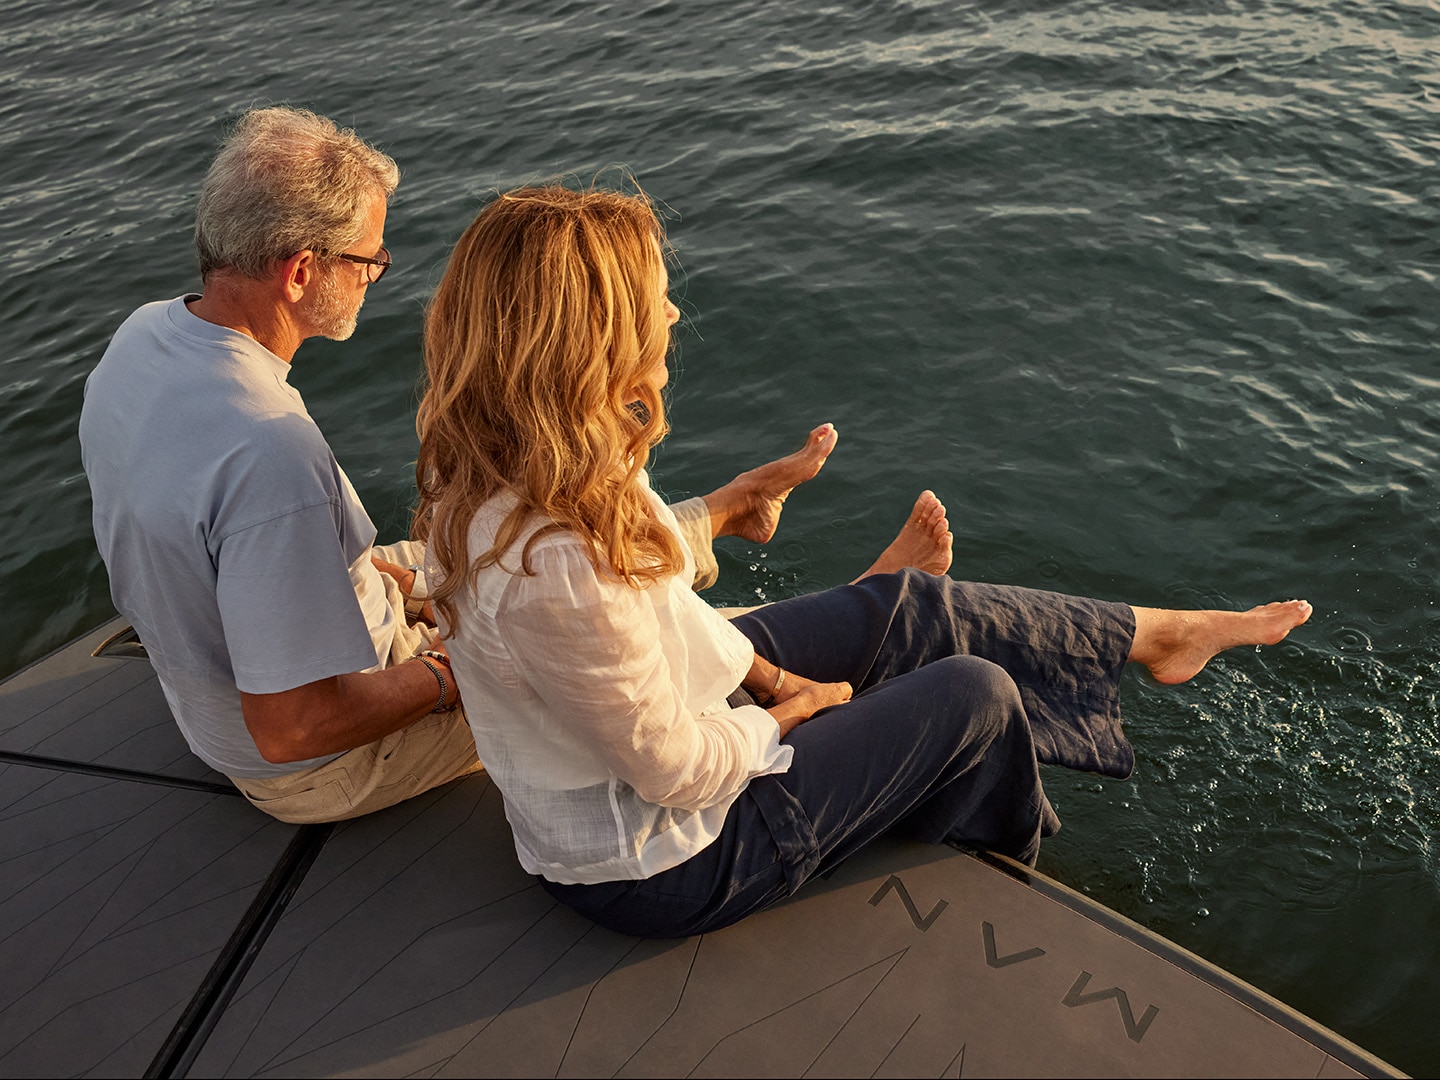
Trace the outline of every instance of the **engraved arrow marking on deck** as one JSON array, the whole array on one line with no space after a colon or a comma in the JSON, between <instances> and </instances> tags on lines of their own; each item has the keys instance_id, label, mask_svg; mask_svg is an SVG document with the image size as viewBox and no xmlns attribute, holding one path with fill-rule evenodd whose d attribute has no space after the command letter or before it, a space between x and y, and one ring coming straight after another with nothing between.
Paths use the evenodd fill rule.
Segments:
<instances>
[{"instance_id":1,"label":"engraved arrow marking on deck","mask_svg":"<svg viewBox=\"0 0 1440 1080\"><path fill-rule=\"evenodd\" d=\"M1093 975L1083 970L1061 1003L1068 1007L1076 1007L1113 998L1117 1003L1129 1038L1137 1044L1141 1041L1159 1011L1156 1006L1149 1004L1137 1024L1125 991L1116 987L1087 994L1083 992Z\"/></svg>"},{"instance_id":2,"label":"engraved arrow marking on deck","mask_svg":"<svg viewBox=\"0 0 1440 1080\"><path fill-rule=\"evenodd\" d=\"M1003 956L999 956L996 944L993 925L987 921L982 923L986 963L993 968L1000 968L1040 957L1046 954L1044 949L1036 947Z\"/></svg>"},{"instance_id":3,"label":"engraved arrow marking on deck","mask_svg":"<svg viewBox=\"0 0 1440 1080\"><path fill-rule=\"evenodd\" d=\"M902 902L914 926L922 932L927 932L949 903L943 898L937 902L923 919L903 882L897 875L890 875L868 901L871 906L878 906L887 892L894 890Z\"/></svg>"}]
</instances>

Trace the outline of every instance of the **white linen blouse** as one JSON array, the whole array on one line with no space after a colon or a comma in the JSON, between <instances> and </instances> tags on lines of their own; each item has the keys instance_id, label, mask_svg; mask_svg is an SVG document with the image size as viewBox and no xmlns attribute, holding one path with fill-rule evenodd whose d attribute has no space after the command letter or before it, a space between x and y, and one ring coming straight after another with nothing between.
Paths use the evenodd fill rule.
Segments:
<instances>
[{"instance_id":1,"label":"white linen blouse","mask_svg":"<svg viewBox=\"0 0 1440 1080\"><path fill-rule=\"evenodd\" d=\"M525 870L564 885L647 878L689 859L717 839L729 808L753 777L788 770L793 751L779 743L779 726L765 710L751 704L734 710L725 701L748 672L754 655L750 641L690 589L695 564L670 509L650 490L643 479L658 519L682 537L686 564L680 573L639 590L595 571L578 536L564 531L545 536L530 549L531 576L517 572L526 540L546 522L537 520L525 530L498 565L487 566L459 597L459 627L442 627L480 759L503 796L519 859ZM515 499L505 494L480 507L469 531L470 553L487 550Z\"/></svg>"}]
</instances>

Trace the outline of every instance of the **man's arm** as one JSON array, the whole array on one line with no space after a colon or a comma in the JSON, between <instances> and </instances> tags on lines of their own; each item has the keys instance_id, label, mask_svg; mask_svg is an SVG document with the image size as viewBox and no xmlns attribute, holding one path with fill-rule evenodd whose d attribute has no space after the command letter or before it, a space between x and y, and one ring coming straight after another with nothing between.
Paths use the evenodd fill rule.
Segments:
<instances>
[{"instance_id":1,"label":"man's arm","mask_svg":"<svg viewBox=\"0 0 1440 1080\"><path fill-rule=\"evenodd\" d=\"M248 730L263 758L277 765L347 751L375 741L425 717L439 706L450 707L458 702L458 690L447 663L432 659L446 682L443 697L435 674L418 658L382 670L333 676L280 692L263 694L240 693L243 716Z\"/></svg>"}]
</instances>

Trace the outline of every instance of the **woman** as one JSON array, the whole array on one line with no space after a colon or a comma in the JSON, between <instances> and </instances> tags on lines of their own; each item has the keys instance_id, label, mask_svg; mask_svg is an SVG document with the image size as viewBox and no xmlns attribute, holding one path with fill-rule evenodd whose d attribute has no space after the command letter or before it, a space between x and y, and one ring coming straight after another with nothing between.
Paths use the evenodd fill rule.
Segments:
<instances>
[{"instance_id":1,"label":"woman","mask_svg":"<svg viewBox=\"0 0 1440 1080\"><path fill-rule=\"evenodd\" d=\"M1167 612L1021 589L959 583L914 569L767 606L728 622L690 591L692 559L644 471L649 453L667 431L662 397L670 328L679 316L668 298L661 226L643 196L537 187L502 195L483 209L456 246L426 318L427 389L419 413L417 538L427 539L432 592L482 760L503 794L520 861L554 896L611 929L648 936L682 936L716 929L779 900L896 824L929 841L968 841L1030 862L1059 823L1041 788L1037 760L1125 778L1134 760L1119 724L1118 679L1126 661L1143 662L1161 682L1186 680L1222 647L1278 641L1311 613L1302 600L1238 612Z\"/></svg>"}]
</instances>

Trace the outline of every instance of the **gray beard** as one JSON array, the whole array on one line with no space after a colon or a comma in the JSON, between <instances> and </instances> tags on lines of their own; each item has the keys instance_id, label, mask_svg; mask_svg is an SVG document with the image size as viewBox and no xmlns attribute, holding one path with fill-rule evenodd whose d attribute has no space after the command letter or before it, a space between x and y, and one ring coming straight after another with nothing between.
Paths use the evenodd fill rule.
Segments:
<instances>
[{"instance_id":1,"label":"gray beard","mask_svg":"<svg viewBox=\"0 0 1440 1080\"><path fill-rule=\"evenodd\" d=\"M307 306L306 317L317 335L339 341L347 340L356 330L359 311L364 299L363 292L359 301L351 309L349 300L342 294L338 283L333 273L323 272L312 302Z\"/></svg>"}]
</instances>

